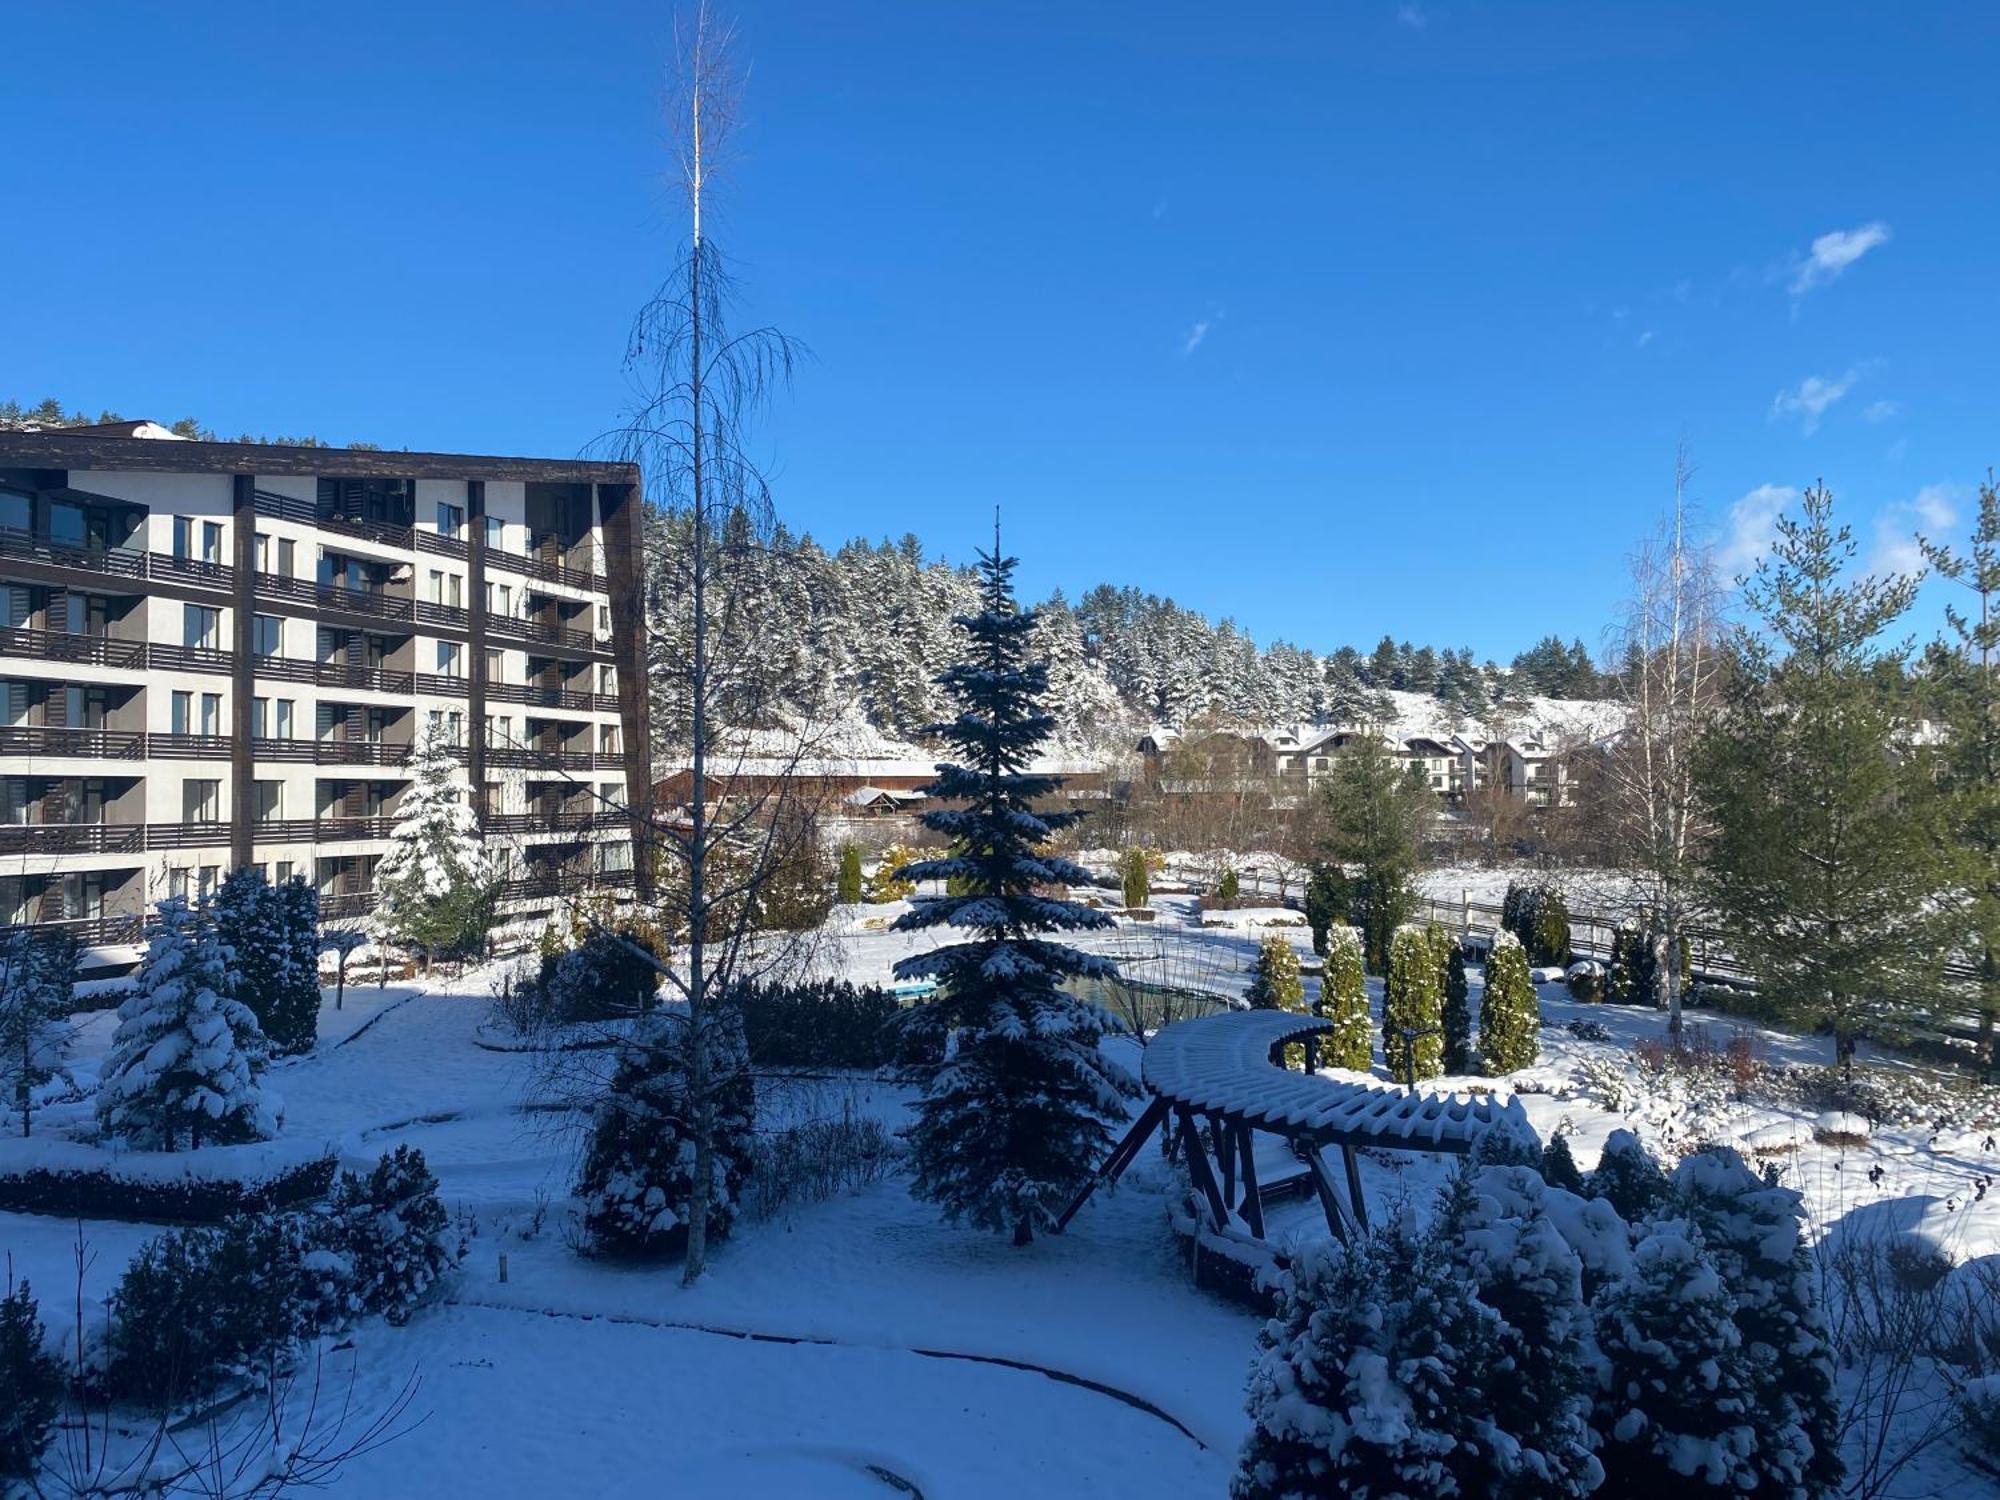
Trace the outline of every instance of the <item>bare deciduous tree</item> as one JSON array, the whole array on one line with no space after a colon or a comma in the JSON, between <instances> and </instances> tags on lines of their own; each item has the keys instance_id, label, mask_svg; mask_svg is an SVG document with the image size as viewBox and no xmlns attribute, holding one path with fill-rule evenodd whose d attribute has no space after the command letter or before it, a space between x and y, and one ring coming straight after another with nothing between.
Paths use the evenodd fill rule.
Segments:
<instances>
[{"instance_id":1,"label":"bare deciduous tree","mask_svg":"<svg viewBox=\"0 0 2000 1500\"><path fill-rule=\"evenodd\" d=\"M1610 748L1605 785L1611 827L1634 878L1623 900L1659 948L1657 1003L1668 1011L1670 1036L1679 1036L1682 1004L1679 963L1670 962L1693 915L1693 878L1707 824L1693 769L1695 743L1719 701L1723 594L1711 551L1689 537L1688 488L1694 473L1685 443L1676 452L1672 509L1655 535L1636 551L1632 565L1633 591L1616 641L1627 711L1625 729Z\"/></svg>"}]
</instances>

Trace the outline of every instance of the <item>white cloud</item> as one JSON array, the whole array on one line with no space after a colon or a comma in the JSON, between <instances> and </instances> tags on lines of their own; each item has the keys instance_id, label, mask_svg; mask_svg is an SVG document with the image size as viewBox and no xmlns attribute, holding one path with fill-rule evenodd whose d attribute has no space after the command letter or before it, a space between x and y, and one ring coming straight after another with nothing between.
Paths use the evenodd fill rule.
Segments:
<instances>
[{"instance_id":1,"label":"white cloud","mask_svg":"<svg viewBox=\"0 0 2000 1500\"><path fill-rule=\"evenodd\" d=\"M1751 572L1776 537L1778 518L1798 495L1794 487L1767 483L1753 489L1734 502L1729 511L1726 530L1717 547L1717 562L1727 576Z\"/></svg>"},{"instance_id":2,"label":"white cloud","mask_svg":"<svg viewBox=\"0 0 2000 1500\"><path fill-rule=\"evenodd\" d=\"M1775 397L1767 420L1773 422L1796 415L1800 420L1802 433L1809 435L1816 431L1825 412L1845 397L1864 374L1864 366L1854 366L1838 377L1808 376L1794 389L1782 391Z\"/></svg>"},{"instance_id":3,"label":"white cloud","mask_svg":"<svg viewBox=\"0 0 2000 1500\"><path fill-rule=\"evenodd\" d=\"M1396 21L1405 27L1412 29L1423 29L1428 23L1430 18L1428 13L1423 10L1411 0L1405 0L1405 3L1399 4L1396 11Z\"/></svg>"},{"instance_id":4,"label":"white cloud","mask_svg":"<svg viewBox=\"0 0 2000 1500\"><path fill-rule=\"evenodd\" d=\"M1185 337L1181 351L1182 357L1189 357L1201 345L1210 330L1211 324L1210 320L1200 320L1195 323Z\"/></svg>"},{"instance_id":5,"label":"white cloud","mask_svg":"<svg viewBox=\"0 0 2000 1500\"><path fill-rule=\"evenodd\" d=\"M1914 575L1927 565L1917 541L1919 534L1934 540L1959 521L1960 488L1946 483L1925 484L1911 499L1891 505L1877 516L1875 540L1868 565L1873 573Z\"/></svg>"},{"instance_id":6,"label":"white cloud","mask_svg":"<svg viewBox=\"0 0 2000 1500\"><path fill-rule=\"evenodd\" d=\"M1875 401L1865 408L1862 413L1864 420L1872 424L1879 424L1900 415L1902 408L1901 403L1893 400L1884 399Z\"/></svg>"},{"instance_id":7,"label":"white cloud","mask_svg":"<svg viewBox=\"0 0 2000 1500\"><path fill-rule=\"evenodd\" d=\"M1891 237L1890 227L1879 219L1850 230L1831 231L1814 239L1807 254L1793 259L1791 266L1792 277L1789 288L1792 297L1797 298L1816 288L1830 283L1871 250L1887 242Z\"/></svg>"},{"instance_id":8,"label":"white cloud","mask_svg":"<svg viewBox=\"0 0 2000 1500\"><path fill-rule=\"evenodd\" d=\"M1636 347L1644 348L1656 338L1656 330L1648 329L1640 334L1635 342Z\"/></svg>"}]
</instances>

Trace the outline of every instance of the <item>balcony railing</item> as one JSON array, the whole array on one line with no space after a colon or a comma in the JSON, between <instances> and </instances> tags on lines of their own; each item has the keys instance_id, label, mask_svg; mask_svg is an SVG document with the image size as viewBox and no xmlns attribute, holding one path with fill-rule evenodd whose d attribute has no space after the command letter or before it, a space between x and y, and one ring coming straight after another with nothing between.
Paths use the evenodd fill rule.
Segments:
<instances>
[{"instance_id":1,"label":"balcony railing","mask_svg":"<svg viewBox=\"0 0 2000 1500\"><path fill-rule=\"evenodd\" d=\"M408 759L411 749L408 743L379 742L362 740L319 740L310 742L313 753L311 758L320 764L400 765Z\"/></svg>"},{"instance_id":2,"label":"balcony railing","mask_svg":"<svg viewBox=\"0 0 2000 1500\"><path fill-rule=\"evenodd\" d=\"M0 528L0 556L120 578L143 579L227 592L234 586L234 569L226 564L126 548L103 548L67 543L16 528Z\"/></svg>"},{"instance_id":3,"label":"balcony railing","mask_svg":"<svg viewBox=\"0 0 2000 1500\"><path fill-rule=\"evenodd\" d=\"M486 627L489 635L586 650L595 649L598 643L593 633L511 617L513 616L489 616Z\"/></svg>"},{"instance_id":4,"label":"balcony railing","mask_svg":"<svg viewBox=\"0 0 2000 1500\"><path fill-rule=\"evenodd\" d=\"M486 691L488 698L495 701L521 704L536 707L590 713L596 706L595 695L586 692L529 684L496 683L489 680Z\"/></svg>"},{"instance_id":5,"label":"balcony railing","mask_svg":"<svg viewBox=\"0 0 2000 1500\"><path fill-rule=\"evenodd\" d=\"M535 769L592 770L592 757L588 752L516 747L493 747L488 749L486 756L488 766Z\"/></svg>"},{"instance_id":6,"label":"balcony railing","mask_svg":"<svg viewBox=\"0 0 2000 1500\"><path fill-rule=\"evenodd\" d=\"M147 649L145 642L125 641L107 637L15 627L0 628L0 656L18 657L128 669L145 670Z\"/></svg>"},{"instance_id":7,"label":"balcony railing","mask_svg":"<svg viewBox=\"0 0 2000 1500\"><path fill-rule=\"evenodd\" d=\"M406 696L414 691L415 677L412 673L371 666L354 666L338 660L314 663L312 679L319 686L381 692Z\"/></svg>"},{"instance_id":8,"label":"balcony railing","mask_svg":"<svg viewBox=\"0 0 2000 1500\"><path fill-rule=\"evenodd\" d=\"M519 835L524 834L567 834L625 827L627 820L623 814L601 811L562 811L553 813L536 812L492 815L485 820L484 827L487 833Z\"/></svg>"},{"instance_id":9,"label":"balcony railing","mask_svg":"<svg viewBox=\"0 0 2000 1500\"><path fill-rule=\"evenodd\" d=\"M334 513L319 515L313 524L322 530L361 539L406 552L413 547L413 528L406 524Z\"/></svg>"},{"instance_id":10,"label":"balcony railing","mask_svg":"<svg viewBox=\"0 0 2000 1500\"><path fill-rule=\"evenodd\" d=\"M373 910L379 900L375 892L321 894L320 901L320 914L323 920L361 916Z\"/></svg>"},{"instance_id":11,"label":"balcony railing","mask_svg":"<svg viewBox=\"0 0 2000 1500\"><path fill-rule=\"evenodd\" d=\"M144 759L147 753L147 736L144 732L38 725L0 726L0 755L34 755L113 759Z\"/></svg>"},{"instance_id":12,"label":"balcony railing","mask_svg":"<svg viewBox=\"0 0 2000 1500\"><path fill-rule=\"evenodd\" d=\"M0 825L0 855L49 855L71 853L139 853L146 844L143 825L96 823L34 823Z\"/></svg>"},{"instance_id":13,"label":"balcony railing","mask_svg":"<svg viewBox=\"0 0 2000 1500\"><path fill-rule=\"evenodd\" d=\"M415 535L416 551L462 559L469 558L469 546L463 538L449 537L433 531L418 530Z\"/></svg>"},{"instance_id":14,"label":"balcony railing","mask_svg":"<svg viewBox=\"0 0 2000 1500\"><path fill-rule=\"evenodd\" d=\"M156 732L140 736L144 744L143 753L152 757L201 760L228 760L232 751L230 736L215 734L164 733Z\"/></svg>"},{"instance_id":15,"label":"balcony railing","mask_svg":"<svg viewBox=\"0 0 2000 1500\"><path fill-rule=\"evenodd\" d=\"M394 817L375 816L292 819L264 819L252 825L253 844L311 843L385 839L392 833ZM144 825L144 847L150 851L227 846L230 842L231 824L221 821Z\"/></svg>"},{"instance_id":16,"label":"balcony railing","mask_svg":"<svg viewBox=\"0 0 2000 1500\"><path fill-rule=\"evenodd\" d=\"M485 552L486 566L601 594L608 592L604 575L539 558L526 556L490 547Z\"/></svg>"},{"instance_id":17,"label":"balcony railing","mask_svg":"<svg viewBox=\"0 0 2000 1500\"><path fill-rule=\"evenodd\" d=\"M327 611L364 615L379 618L407 621L413 619L413 601L404 597L389 595L378 591L324 583L315 585L313 598L318 608Z\"/></svg>"},{"instance_id":18,"label":"balcony railing","mask_svg":"<svg viewBox=\"0 0 2000 1500\"><path fill-rule=\"evenodd\" d=\"M414 618L418 624L439 626L457 631L465 631L468 627L468 613L463 607L423 601L415 601L413 606Z\"/></svg>"},{"instance_id":19,"label":"balcony railing","mask_svg":"<svg viewBox=\"0 0 2000 1500\"><path fill-rule=\"evenodd\" d=\"M148 663L153 670L162 670L217 674L227 674L233 670L235 654L231 651L212 648L153 643L146 648Z\"/></svg>"},{"instance_id":20,"label":"balcony railing","mask_svg":"<svg viewBox=\"0 0 2000 1500\"><path fill-rule=\"evenodd\" d=\"M142 937L143 919L137 914L111 914L80 918L60 919L54 921L0 928L0 934L26 930L42 933L57 930L67 932L82 946L102 946L118 944L136 944Z\"/></svg>"}]
</instances>

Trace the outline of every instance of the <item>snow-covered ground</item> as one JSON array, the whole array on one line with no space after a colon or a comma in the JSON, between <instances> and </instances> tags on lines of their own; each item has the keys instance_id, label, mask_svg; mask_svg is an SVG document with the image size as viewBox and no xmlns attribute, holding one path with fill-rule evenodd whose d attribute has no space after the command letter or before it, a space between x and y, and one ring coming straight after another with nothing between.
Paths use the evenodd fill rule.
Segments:
<instances>
[{"instance_id":1,"label":"snow-covered ground","mask_svg":"<svg viewBox=\"0 0 2000 1500\"><path fill-rule=\"evenodd\" d=\"M682 1289L673 1268L637 1270L580 1259L565 1237L574 1120L539 1108L533 1058L481 1044L496 970L431 984L350 989L346 1011L324 1011L319 1048L268 1075L285 1104L284 1146L328 1144L357 1169L399 1143L421 1148L474 1235L454 1300L398 1330L369 1324L335 1358L337 1376L353 1361L360 1407L388 1404L414 1371L420 1425L341 1471L334 1494L893 1496L900 1482L927 1496L1214 1496L1223 1492L1246 1426L1242 1389L1259 1320L1244 1308L1191 1286L1184 1253L1166 1226L1173 1179L1149 1150L1114 1191L1099 1193L1063 1234L1018 1251L993 1236L947 1227L894 1176L849 1195L740 1225L696 1289ZM1978 1185L2000 1165L1988 1124L1885 1124L1828 1134L1814 1110L1666 1088L1631 1065L1635 1046L1660 1035L1653 1013L1570 1001L1558 986L1543 986L1543 1059L1506 1082L1544 1136L1565 1129L1585 1169L1612 1128L1632 1126L1663 1146L1701 1136L1757 1148L1805 1192L1819 1233L1918 1231L1959 1260L2000 1253L2000 1195ZM1121 957L1132 977L1219 996L1240 996L1265 928L1200 928L1185 898L1160 897L1156 921L1084 935L1083 945ZM847 1109L902 1124L911 1098L901 1086L858 1078L769 1084L760 1095L760 1128ZM52 1314L69 1299L79 1225L49 1218L0 1214L0 1244ZM821 963L860 982L887 982L895 962L935 939L884 930L894 907L839 912ZM1447 1164L1433 1156L1369 1151L1361 1167L1371 1205L1424 1201ZM152 1226L87 1222L86 1299L102 1299ZM1715 1034L1769 1060L1823 1061L1823 1042L1722 1022ZM1326 1233L1314 1202L1273 1207L1273 1238ZM85 1024L78 1069L86 1079L112 1028L108 1015ZM1912 1496L1956 1484L1949 1456L1914 1472ZM86 1112L77 1104L50 1111L50 1135L84 1130ZM1571 1020L1603 1027L1602 1037L1573 1035Z\"/></svg>"}]
</instances>

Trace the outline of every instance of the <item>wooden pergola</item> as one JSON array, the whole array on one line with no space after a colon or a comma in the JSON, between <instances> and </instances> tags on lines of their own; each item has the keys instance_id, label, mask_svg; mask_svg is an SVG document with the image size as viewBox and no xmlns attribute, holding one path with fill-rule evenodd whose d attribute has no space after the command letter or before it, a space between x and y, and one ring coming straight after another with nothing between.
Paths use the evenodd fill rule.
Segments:
<instances>
[{"instance_id":1,"label":"wooden pergola","mask_svg":"<svg viewBox=\"0 0 2000 1500\"><path fill-rule=\"evenodd\" d=\"M1519 1101L1346 1081L1284 1068L1282 1048L1289 1042L1309 1040L1331 1029L1333 1023L1315 1016L1277 1010L1241 1010L1190 1019L1164 1027L1146 1047L1140 1075L1151 1098L1124 1138L1056 1223L1064 1227L1101 1183L1117 1180L1156 1131L1166 1127L1181 1149L1212 1229L1224 1235L1237 1220L1260 1242L1266 1233L1253 1144L1256 1131L1286 1139L1304 1163L1332 1234L1343 1242L1369 1224L1355 1152L1360 1146L1464 1154L1493 1127L1528 1128ZM1337 1183L1325 1155L1330 1147L1339 1147L1345 1183Z\"/></svg>"}]
</instances>

